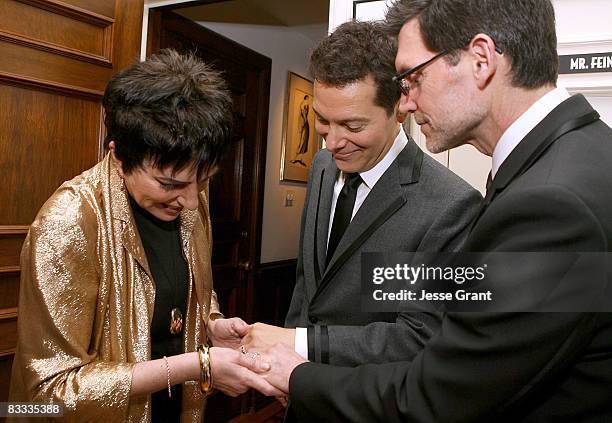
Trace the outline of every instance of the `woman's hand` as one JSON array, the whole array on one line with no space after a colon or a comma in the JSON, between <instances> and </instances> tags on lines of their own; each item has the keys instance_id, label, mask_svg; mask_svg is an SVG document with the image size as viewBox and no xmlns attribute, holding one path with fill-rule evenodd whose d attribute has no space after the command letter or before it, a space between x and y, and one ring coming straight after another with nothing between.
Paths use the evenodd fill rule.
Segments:
<instances>
[{"instance_id":1,"label":"woman's hand","mask_svg":"<svg viewBox=\"0 0 612 423\"><path fill-rule=\"evenodd\" d=\"M241 353L235 350L224 348L213 347L209 349L213 383L213 387L230 396L234 397L245 392L251 387L261 392L265 395L278 397L284 395L284 393L272 386L263 377L240 365L240 359Z\"/></svg>"},{"instance_id":2,"label":"woman's hand","mask_svg":"<svg viewBox=\"0 0 612 423\"><path fill-rule=\"evenodd\" d=\"M241 318L235 317L234 318L224 319L209 320L207 333L209 339L214 347L221 347L234 349L238 349L241 344L242 338L249 332L249 325L244 322Z\"/></svg>"}]
</instances>

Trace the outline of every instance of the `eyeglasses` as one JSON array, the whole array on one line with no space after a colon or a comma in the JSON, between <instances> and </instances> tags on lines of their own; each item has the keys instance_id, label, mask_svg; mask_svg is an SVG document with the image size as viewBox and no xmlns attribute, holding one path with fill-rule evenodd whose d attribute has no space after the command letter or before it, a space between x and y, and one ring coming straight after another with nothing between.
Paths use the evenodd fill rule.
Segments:
<instances>
[{"instance_id":1,"label":"eyeglasses","mask_svg":"<svg viewBox=\"0 0 612 423\"><path fill-rule=\"evenodd\" d=\"M427 66L432 63L439 58L451 52L449 51L443 51L441 52L425 62L420 64L401 73L393 77L393 81L398 84L400 90L404 95L408 96L411 88L410 86L411 82L410 83L409 77L415 73L422 70ZM500 48L496 46L494 50L500 55L504 53Z\"/></svg>"},{"instance_id":2,"label":"eyeglasses","mask_svg":"<svg viewBox=\"0 0 612 423\"><path fill-rule=\"evenodd\" d=\"M408 97L410 89L410 84L409 77L413 74L423 69L430 64L439 58L449 53L448 51L443 51L441 52L425 62L420 64L401 73L393 77L393 81L397 83L402 93Z\"/></svg>"}]
</instances>

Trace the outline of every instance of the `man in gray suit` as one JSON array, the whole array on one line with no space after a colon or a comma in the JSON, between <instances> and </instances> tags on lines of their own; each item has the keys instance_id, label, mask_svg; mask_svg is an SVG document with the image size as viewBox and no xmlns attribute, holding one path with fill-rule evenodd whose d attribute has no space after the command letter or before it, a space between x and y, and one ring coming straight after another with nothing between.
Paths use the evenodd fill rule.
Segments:
<instances>
[{"instance_id":1,"label":"man in gray suit","mask_svg":"<svg viewBox=\"0 0 612 423\"><path fill-rule=\"evenodd\" d=\"M432 314L363 311L360 306L361 284L361 252L422 251L450 251L459 247L481 201L480 194L452 172L422 152L412 139L406 135L400 123L407 117L398 111L400 92L393 80L396 42L385 34L378 23L350 22L342 25L320 43L311 56L310 70L315 79L313 108L316 115L316 131L326 139L326 148L315 155L309 177L308 191L302 218L296 285L286 321L287 329L256 323L242 341L245 349L255 351L279 342L286 344L311 361L347 366L412 359L439 328L440 316Z\"/></svg>"}]
</instances>

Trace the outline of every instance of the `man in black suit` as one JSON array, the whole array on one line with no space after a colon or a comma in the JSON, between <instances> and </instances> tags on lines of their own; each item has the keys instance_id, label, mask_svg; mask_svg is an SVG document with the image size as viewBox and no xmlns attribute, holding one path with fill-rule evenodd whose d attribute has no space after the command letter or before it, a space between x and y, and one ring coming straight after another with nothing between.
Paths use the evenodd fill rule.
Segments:
<instances>
[{"instance_id":1,"label":"man in black suit","mask_svg":"<svg viewBox=\"0 0 612 423\"><path fill-rule=\"evenodd\" d=\"M414 113L432 151L441 151L468 143L493 158L492 182L465 246L465 251L516 252L609 252L612 248L612 130L604 124L582 95L570 96L565 89L555 88L558 70L554 10L550 0L399 0L389 9L386 20L399 42L396 67L403 94L399 111ZM300 421L470 422L474 421L585 422L612 422L612 314L584 312L578 313L449 313L444 316L441 330L412 361L345 368L305 362L280 345L269 350L259 359L244 359L244 364L268 370L268 380L288 392L294 414ZM514 269L518 288L536 286L543 275L540 266L530 264ZM600 301L610 304L609 291Z\"/></svg>"}]
</instances>

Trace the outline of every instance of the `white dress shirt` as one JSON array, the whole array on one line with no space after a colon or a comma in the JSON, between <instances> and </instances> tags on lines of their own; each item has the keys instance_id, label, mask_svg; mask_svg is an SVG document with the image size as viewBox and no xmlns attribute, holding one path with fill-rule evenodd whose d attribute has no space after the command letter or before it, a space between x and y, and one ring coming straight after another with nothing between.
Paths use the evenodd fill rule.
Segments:
<instances>
[{"instance_id":1,"label":"white dress shirt","mask_svg":"<svg viewBox=\"0 0 612 423\"><path fill-rule=\"evenodd\" d=\"M363 181L358 188L354 207L352 213L351 220L352 220L374 186L407 145L408 141L407 137L401 125L399 125L400 129L391 147L384 157L371 169L367 171L359 173ZM295 335L295 351L303 357L308 359L308 351L307 328L303 328L297 327ZM329 237L331 232L331 228L335 212L336 202L345 182L345 175L341 171L336 181L334 187L328 231L327 242L329 242Z\"/></svg>"},{"instance_id":2,"label":"white dress shirt","mask_svg":"<svg viewBox=\"0 0 612 423\"><path fill-rule=\"evenodd\" d=\"M525 136L543 120L549 113L570 96L565 88L556 88L546 94L538 100L514 122L510 126L503 134L493 151L492 162L491 176L493 179L502 164Z\"/></svg>"}]
</instances>

